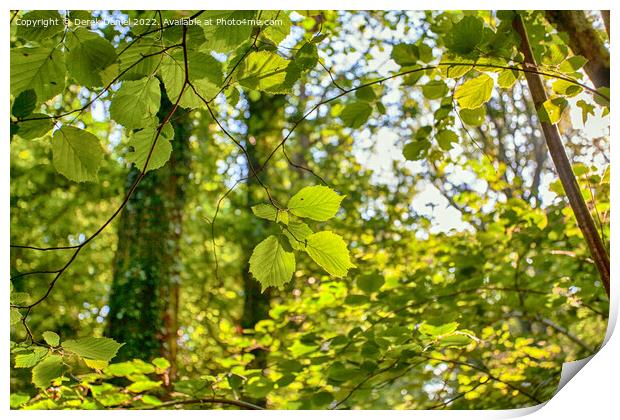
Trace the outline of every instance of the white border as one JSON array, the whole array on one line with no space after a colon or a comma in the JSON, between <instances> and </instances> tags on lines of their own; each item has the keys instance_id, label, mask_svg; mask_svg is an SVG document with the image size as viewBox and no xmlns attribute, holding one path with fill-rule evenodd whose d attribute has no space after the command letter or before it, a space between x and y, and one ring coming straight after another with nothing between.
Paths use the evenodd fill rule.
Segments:
<instances>
[{"instance_id":1,"label":"white border","mask_svg":"<svg viewBox=\"0 0 620 420\"><path fill-rule=\"evenodd\" d=\"M557 395L541 408L499 411L345 411L297 411L293 414L301 419L325 415L335 418L354 416L360 418L383 416L399 418L433 419L437 418L468 419L509 418L528 414L533 419L580 418L610 418L609 413L618 412L616 402L618 395L617 380L620 376L620 339L612 333L617 318L620 293L612 284L612 310L606 345ZM228 0L224 3L227 9L347 9L354 10L377 9L533 9L566 9L611 10L612 33L618 28L620 8L613 8L615 2L595 0L583 1L548 0L544 2L528 0L514 1L480 0L467 2L451 0L435 1L421 0L417 1L395 0L388 4L363 0L345 1L325 0L301 1L289 0L285 1L277 0L259 1ZM0 118L3 140L0 145L0 233L1 278L6 279L0 289L4 310L0 312L0 322L4 338L0 347L1 372L0 377L0 409L12 418L75 418L87 415L91 418L100 419L110 416L127 418L145 415L145 412L112 411L87 412L83 411L61 411L41 412L9 411L9 345L10 337L8 324L9 234L10 223L9 214L9 126L7 118ZM0 115L9 116L9 87L8 45L9 31L8 18L10 9L121 9L130 7L134 9L217 9L218 4L208 4L204 0L200 1L123 0L75 0L55 1L24 0L3 2L5 15L1 23L4 40L2 48L5 59L2 69L4 83L0 84L0 97L6 98L0 104ZM227 419L254 416L262 418L283 418L290 413L283 411L250 412L246 411L184 411L182 415L202 418L206 416ZM618 178L614 170L611 174L612 180L612 221L618 220L619 211L617 202ZM612 243L612 280L618 276L617 247L613 239ZM612 68L617 68L617 41L611 48ZM152 418L164 418L172 413L164 411L157 411L146 414ZM611 160L618 168L618 147L611 146ZM620 79L611 74L612 97ZM611 236L618 239L618 223L612 222ZM611 121L618 117L618 111L613 106Z\"/></svg>"}]
</instances>

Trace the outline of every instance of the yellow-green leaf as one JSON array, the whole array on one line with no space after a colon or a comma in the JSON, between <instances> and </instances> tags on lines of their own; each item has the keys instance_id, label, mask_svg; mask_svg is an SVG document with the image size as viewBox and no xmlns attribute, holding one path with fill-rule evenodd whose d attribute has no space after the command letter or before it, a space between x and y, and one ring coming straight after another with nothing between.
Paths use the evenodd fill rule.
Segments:
<instances>
[{"instance_id":1,"label":"yellow-green leaf","mask_svg":"<svg viewBox=\"0 0 620 420\"><path fill-rule=\"evenodd\" d=\"M47 388L55 378L62 376L62 356L58 355L48 355L32 369L32 383L39 388Z\"/></svg>"},{"instance_id":2,"label":"yellow-green leaf","mask_svg":"<svg viewBox=\"0 0 620 420\"><path fill-rule=\"evenodd\" d=\"M271 286L280 287L291 280L295 267L295 258L293 253L286 251L276 236L272 235L260 243L255 247L249 261L249 268L251 273L261 285L262 291Z\"/></svg>"},{"instance_id":3,"label":"yellow-green leaf","mask_svg":"<svg viewBox=\"0 0 620 420\"><path fill-rule=\"evenodd\" d=\"M493 79L485 73L475 78L469 80L457 87L454 95L459 107L467 109L474 109L479 107L488 101L491 96L494 84Z\"/></svg>"},{"instance_id":4,"label":"yellow-green leaf","mask_svg":"<svg viewBox=\"0 0 620 420\"><path fill-rule=\"evenodd\" d=\"M49 331L45 331L42 335L46 343L51 346L55 347L59 345L60 341L60 337L55 332Z\"/></svg>"},{"instance_id":5,"label":"yellow-green leaf","mask_svg":"<svg viewBox=\"0 0 620 420\"><path fill-rule=\"evenodd\" d=\"M276 222L280 222L286 225L289 223L289 216L287 211L278 209L272 205L266 203L262 203L252 207L252 212L258 217L272 221Z\"/></svg>"},{"instance_id":6,"label":"yellow-green leaf","mask_svg":"<svg viewBox=\"0 0 620 420\"><path fill-rule=\"evenodd\" d=\"M102 338L89 337L73 340L67 340L62 343L62 346L64 350L74 353L83 358L98 360L110 361L116 354L119 348L123 345L110 338Z\"/></svg>"},{"instance_id":7,"label":"yellow-green leaf","mask_svg":"<svg viewBox=\"0 0 620 420\"><path fill-rule=\"evenodd\" d=\"M78 182L93 181L97 181L97 174L104 157L104 151L97 137L90 132L74 127L68 126L64 126L55 132L52 138L52 144L53 164L57 171L69 179Z\"/></svg>"},{"instance_id":8,"label":"yellow-green leaf","mask_svg":"<svg viewBox=\"0 0 620 420\"><path fill-rule=\"evenodd\" d=\"M356 266L351 262L349 252L345 243L342 237L330 231L322 231L308 236L306 240L307 242L306 251L311 258L328 273L336 277L344 277L347 273L349 269Z\"/></svg>"},{"instance_id":9,"label":"yellow-green leaf","mask_svg":"<svg viewBox=\"0 0 620 420\"><path fill-rule=\"evenodd\" d=\"M337 212L344 197L338 194L330 188L325 186L312 186L303 188L291 198L288 204L288 210L293 214L300 217L308 218L319 221L325 221L333 217Z\"/></svg>"}]
</instances>

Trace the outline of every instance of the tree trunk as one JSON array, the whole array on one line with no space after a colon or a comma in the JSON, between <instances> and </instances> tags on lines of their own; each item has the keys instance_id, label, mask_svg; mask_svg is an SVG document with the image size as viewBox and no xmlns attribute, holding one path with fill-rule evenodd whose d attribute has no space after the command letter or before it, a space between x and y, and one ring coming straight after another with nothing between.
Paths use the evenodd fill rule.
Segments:
<instances>
[{"instance_id":1,"label":"tree trunk","mask_svg":"<svg viewBox=\"0 0 620 420\"><path fill-rule=\"evenodd\" d=\"M174 376L177 343L179 292L181 263L179 253L189 160L189 139L191 126L187 113L178 109L171 121L174 130L173 149L170 159L164 167L147 173L138 186L120 217L117 248L114 264L114 276L110 295L109 336L125 344L119 351L119 359L139 358L149 360L155 357L162 356L170 360L172 367L171 376ZM159 115L160 121L173 107L162 88L162 104ZM127 181L127 189L140 173L134 166L130 171Z\"/></svg>"},{"instance_id":2,"label":"tree trunk","mask_svg":"<svg viewBox=\"0 0 620 420\"><path fill-rule=\"evenodd\" d=\"M584 68L595 87L610 87L610 55L602 40L588 19L584 11L576 10L546 11L546 17L559 31L567 33L569 38L569 46L575 55L580 55L584 57L588 60Z\"/></svg>"},{"instance_id":3,"label":"tree trunk","mask_svg":"<svg viewBox=\"0 0 620 420\"><path fill-rule=\"evenodd\" d=\"M552 160L577 221L579 227L590 250L593 259L600 274L603 285L608 296L610 295L610 266L609 257L583 197L562 143L557 125L540 121L541 126ZM521 44L520 49L524 56L524 68L536 69L536 63L529 42L525 25L521 16L517 14L513 21L513 26L521 38ZM526 72L525 75L536 109L540 108L547 99L547 95L540 75L532 72Z\"/></svg>"},{"instance_id":4,"label":"tree trunk","mask_svg":"<svg viewBox=\"0 0 620 420\"><path fill-rule=\"evenodd\" d=\"M283 121L284 98L280 96L268 96L262 93L260 99L255 100L249 99L249 118L247 122L247 140L245 144L248 155L248 162L247 175L251 176L250 164L257 170L259 169L259 155L266 155L281 137L281 121ZM249 225L243 246L244 258L245 263L242 272L244 287L244 305L242 318L240 322L242 329L253 329L258 322L269 317L270 302L269 291L261 292L261 286L249 273L249 261L253 248L266 237L265 232L268 226L269 222L254 217ZM266 201L265 193L255 178L251 177L247 183L247 193L246 197L248 207ZM252 367L263 370L266 366L266 352L260 348L251 350L255 357ZM268 171L264 170L260 175L265 185ZM260 405L264 405L264 401L254 401Z\"/></svg>"},{"instance_id":5,"label":"tree trunk","mask_svg":"<svg viewBox=\"0 0 620 420\"><path fill-rule=\"evenodd\" d=\"M610 41L610 10L602 10L601 13L605 27L607 35Z\"/></svg>"}]
</instances>

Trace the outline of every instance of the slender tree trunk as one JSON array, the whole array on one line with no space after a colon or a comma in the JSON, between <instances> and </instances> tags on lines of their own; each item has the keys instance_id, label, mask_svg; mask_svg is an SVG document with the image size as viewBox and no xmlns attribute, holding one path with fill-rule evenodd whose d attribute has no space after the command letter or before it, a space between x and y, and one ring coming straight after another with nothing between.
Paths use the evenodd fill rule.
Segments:
<instances>
[{"instance_id":1,"label":"slender tree trunk","mask_svg":"<svg viewBox=\"0 0 620 420\"><path fill-rule=\"evenodd\" d=\"M251 176L250 164L256 169L260 168L259 156L264 155L273 147L280 138L281 122L283 118L284 101L282 96L268 96L262 93L260 99L256 100L249 99L249 118L247 122L247 140L245 145L249 158L248 162L247 175ZM250 224L243 245L244 259L246 263L242 270L244 286L244 301L243 314L240 322L242 329L253 329L259 321L269 318L270 300L269 290L261 293L261 285L250 275L248 262L253 249L264 237L269 222L254 218ZM247 183L247 193L246 197L248 207L267 200L261 186L252 176ZM265 369L267 365L267 355L264 349L258 347L252 350L255 357L253 367L257 369ZM262 171L261 178L265 184L268 171ZM257 405L265 406L266 400L252 401Z\"/></svg>"},{"instance_id":2,"label":"slender tree trunk","mask_svg":"<svg viewBox=\"0 0 620 420\"><path fill-rule=\"evenodd\" d=\"M597 230L591 215L581 193L580 189L565 151L557 125L541 121L542 130L552 159L560 180L566 193L580 229L590 250L593 259L600 274L603 285L608 296L610 292L610 268L609 257ZM513 26L521 38L521 51L525 57L524 68L536 69L536 63L528 39L527 32L522 17L517 14L513 21ZM548 99L541 77L537 74L528 71L525 75L536 109L540 109L541 105Z\"/></svg>"},{"instance_id":3,"label":"slender tree trunk","mask_svg":"<svg viewBox=\"0 0 620 420\"><path fill-rule=\"evenodd\" d=\"M569 38L569 45L574 54L584 56L588 61L584 68L592 82L597 87L610 87L610 54L596 30L593 28L584 11L578 10L546 11L546 17L559 31L567 33Z\"/></svg>"},{"instance_id":4,"label":"slender tree trunk","mask_svg":"<svg viewBox=\"0 0 620 420\"><path fill-rule=\"evenodd\" d=\"M164 167L148 173L138 186L120 217L117 248L114 264L114 277L110 293L109 336L126 344L118 351L121 359L139 358L149 360L155 357L162 356L170 360L172 365L171 376L174 376L176 365L180 272L181 268L179 253L189 160L189 139L191 127L188 115L182 110L178 110L171 122L175 132L172 155ZM162 88L162 105L160 111L160 121L170 110L172 106ZM127 186L131 185L140 172L132 167L127 180Z\"/></svg>"},{"instance_id":5,"label":"slender tree trunk","mask_svg":"<svg viewBox=\"0 0 620 420\"><path fill-rule=\"evenodd\" d=\"M610 10L602 10L601 13L605 27L607 35L610 41Z\"/></svg>"}]
</instances>

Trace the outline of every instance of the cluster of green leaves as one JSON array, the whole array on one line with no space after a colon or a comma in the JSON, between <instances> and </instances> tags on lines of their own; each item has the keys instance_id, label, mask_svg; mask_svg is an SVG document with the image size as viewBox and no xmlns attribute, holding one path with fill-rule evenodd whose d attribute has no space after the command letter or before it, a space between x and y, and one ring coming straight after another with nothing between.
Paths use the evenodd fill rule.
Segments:
<instances>
[{"instance_id":1,"label":"cluster of green leaves","mask_svg":"<svg viewBox=\"0 0 620 420\"><path fill-rule=\"evenodd\" d=\"M344 197L325 186L313 186L304 188L291 197L285 209L280 209L269 203L258 204L251 209L257 217L266 219L278 224L281 230L281 235L271 235L256 246L249 260L250 271L261 284L263 290L271 286L280 287L290 281L295 271L295 251L305 251L317 264L333 277L344 277L350 268L354 268L345 242L341 236L331 231L314 232L302 219L310 219L316 221L326 221L335 216Z\"/></svg>"},{"instance_id":2,"label":"cluster of green leaves","mask_svg":"<svg viewBox=\"0 0 620 420\"><path fill-rule=\"evenodd\" d=\"M271 93L288 93L303 74L318 64L317 48L313 41L306 43L290 59L282 57L275 48L290 32L291 22L286 13L274 11L247 11L229 12L205 11L199 18L206 22L210 19L282 19L283 25L262 27L247 25L240 28L202 24L189 27L184 38L181 25L155 29L138 26L131 29L136 33L115 47L106 37L97 32L75 25L72 17L83 19L90 16L68 14L67 25L53 25L42 31L19 26L14 36L23 44L11 49L12 134L27 140L45 137L53 128L52 117L40 112L41 105L54 99L75 84L92 90L101 89L94 99L104 94L110 101L110 118L126 129L128 138L126 159L141 170L148 171L163 167L170 157L174 133L168 123L160 127L159 113L163 90L171 102L184 108L203 109L220 94L224 95L234 104L239 97L238 87ZM76 182L97 181L97 174L103 162L104 151L98 138L92 132L73 125L74 119L69 119L56 129L51 139L54 166L59 173ZM61 15L55 11L33 11L22 15L21 19L56 19L63 23ZM225 63L215 59L211 53L229 54Z\"/></svg>"},{"instance_id":3,"label":"cluster of green leaves","mask_svg":"<svg viewBox=\"0 0 620 420\"><path fill-rule=\"evenodd\" d=\"M520 39L512 27L513 12L497 13L502 22L495 28L488 26L480 16L468 15L455 22L448 21L435 29L440 33L444 33L446 50L437 64L424 71L423 64L432 61L433 55L425 52L429 47L419 41L417 44L397 44L392 51L392 57L404 72L413 71L405 77L407 85L415 85L425 74L430 80L421 86L424 97L429 100L441 100L440 107L434 112L434 124L423 127L415 133L414 140L404 145L403 154L406 159L414 161L430 157L436 159L458 142L459 136L453 126L455 122L453 111L458 112L458 121L466 126L479 127L485 122L487 104L492 96L495 86L503 90L510 89L517 81L524 78L523 72L519 70L523 59L519 51ZM537 110L541 121L555 124L559 121L568 104L567 100L583 92L583 88L578 84L583 78L581 70L587 61L584 57L571 55L564 43L558 44L557 35L547 35L537 13L533 13L526 19L528 32L533 35L535 56L551 85L554 94ZM588 115L594 115L594 105L581 99L578 105L582 110L584 123ZM603 109L603 116L609 112L609 104L601 95L595 95L591 98ZM447 83L451 79L466 79L461 82L456 82L452 90ZM603 88L598 91L608 97L610 90ZM433 149L433 138L438 146L437 150ZM540 39L542 33L551 39Z\"/></svg>"},{"instance_id":4,"label":"cluster of green leaves","mask_svg":"<svg viewBox=\"0 0 620 420\"><path fill-rule=\"evenodd\" d=\"M37 386L43 388L38 398L31 398L27 394L15 393L11 395L10 407L30 410L53 409L100 409L126 407L146 409L162 405L161 396L165 393L164 384L169 373L170 364L165 358L156 358L150 363L137 359L110 364L103 360L96 362L85 358L81 359L95 371L71 376L74 382L70 384L66 367L62 365L63 355L47 355L35 366ZM91 338L89 342L82 340L63 342L63 349L79 355L84 354L99 357L112 355L111 351L106 352L103 348L111 350L115 343L94 343ZM186 397L183 381L179 382L175 388L179 397ZM24 367L31 362L34 356L29 359L24 355L18 354L20 358L20 367Z\"/></svg>"},{"instance_id":5,"label":"cluster of green leaves","mask_svg":"<svg viewBox=\"0 0 620 420\"><path fill-rule=\"evenodd\" d=\"M65 340L61 343L59 335L51 331L46 331L42 335L45 342L40 345L21 343L12 343L11 351L15 356L14 368L30 368L32 372L32 383L37 387L45 390L56 380L61 382L68 379L66 369L69 365L66 361L73 357L77 358L90 368L103 369L114 356L122 345L109 338L101 338L89 337L72 340Z\"/></svg>"}]
</instances>

